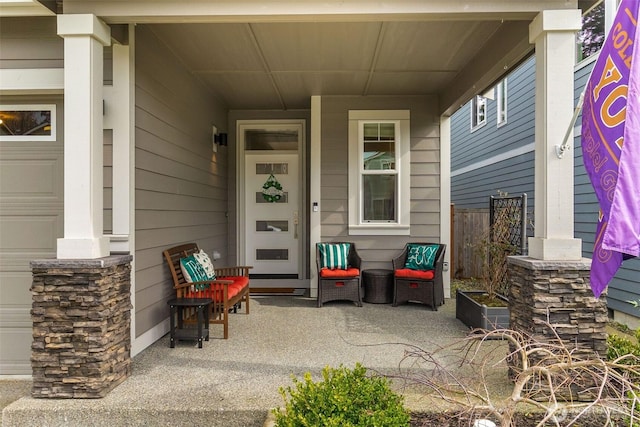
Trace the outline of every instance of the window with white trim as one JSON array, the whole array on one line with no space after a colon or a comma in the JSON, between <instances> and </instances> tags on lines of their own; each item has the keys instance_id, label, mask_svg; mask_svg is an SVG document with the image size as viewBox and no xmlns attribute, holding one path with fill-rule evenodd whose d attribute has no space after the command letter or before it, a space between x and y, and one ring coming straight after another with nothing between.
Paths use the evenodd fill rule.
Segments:
<instances>
[{"instance_id":1,"label":"window with white trim","mask_svg":"<svg viewBox=\"0 0 640 427\"><path fill-rule=\"evenodd\" d=\"M0 105L0 141L56 141L56 105Z\"/></svg>"},{"instance_id":2,"label":"window with white trim","mask_svg":"<svg viewBox=\"0 0 640 427\"><path fill-rule=\"evenodd\" d=\"M496 87L496 99L497 121L497 127L504 125L507 121L507 79L501 80Z\"/></svg>"},{"instance_id":3,"label":"window with white trim","mask_svg":"<svg viewBox=\"0 0 640 427\"><path fill-rule=\"evenodd\" d=\"M410 165L410 137L409 133L410 115L409 110L355 110L349 112L349 234L358 235L383 235L396 234L409 235Z\"/></svg>"},{"instance_id":4,"label":"window with white trim","mask_svg":"<svg viewBox=\"0 0 640 427\"><path fill-rule=\"evenodd\" d=\"M610 1L605 2L600 0L583 13L581 30L576 34L577 44L577 63L592 56L600 51L605 39L605 17L608 15L615 16L615 4ZM613 10L606 10L612 6Z\"/></svg>"},{"instance_id":5,"label":"window with white trim","mask_svg":"<svg viewBox=\"0 0 640 427\"><path fill-rule=\"evenodd\" d=\"M471 130L478 128L486 124L486 111L487 101L485 97L478 95L473 97L471 103Z\"/></svg>"}]
</instances>

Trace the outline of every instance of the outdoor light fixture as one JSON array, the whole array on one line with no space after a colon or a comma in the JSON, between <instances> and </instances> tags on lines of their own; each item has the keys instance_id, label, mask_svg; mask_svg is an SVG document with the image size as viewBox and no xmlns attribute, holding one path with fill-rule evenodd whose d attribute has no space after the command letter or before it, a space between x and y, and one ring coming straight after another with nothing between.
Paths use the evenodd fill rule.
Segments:
<instances>
[{"instance_id":1,"label":"outdoor light fixture","mask_svg":"<svg viewBox=\"0 0 640 427\"><path fill-rule=\"evenodd\" d=\"M215 154L218 150L218 146L226 146L227 144L227 133L218 133L218 132L216 125L212 126L212 150Z\"/></svg>"},{"instance_id":2,"label":"outdoor light fixture","mask_svg":"<svg viewBox=\"0 0 640 427\"><path fill-rule=\"evenodd\" d=\"M219 145L222 146L227 146L227 133L220 133L215 135L214 136L214 142Z\"/></svg>"}]
</instances>

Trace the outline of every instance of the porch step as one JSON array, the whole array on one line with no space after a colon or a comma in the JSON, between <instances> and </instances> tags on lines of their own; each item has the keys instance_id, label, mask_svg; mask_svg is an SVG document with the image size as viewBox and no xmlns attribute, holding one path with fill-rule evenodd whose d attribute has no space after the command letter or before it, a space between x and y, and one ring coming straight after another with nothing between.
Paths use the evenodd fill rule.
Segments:
<instances>
[{"instance_id":1,"label":"porch step","mask_svg":"<svg viewBox=\"0 0 640 427\"><path fill-rule=\"evenodd\" d=\"M71 405L69 400L60 401L27 398L21 399L6 407L2 413L2 427L17 427L41 425L51 426L79 427L94 426L98 427L129 426L176 426L211 427L215 426L236 427L263 427L269 411L260 409L232 410L218 409L216 403L212 402L211 408L200 408L190 409L186 400L183 408L176 407L158 408L113 407L109 405L106 397L104 404L88 409L81 404L92 402L85 400L74 401L78 405Z\"/></svg>"}]
</instances>

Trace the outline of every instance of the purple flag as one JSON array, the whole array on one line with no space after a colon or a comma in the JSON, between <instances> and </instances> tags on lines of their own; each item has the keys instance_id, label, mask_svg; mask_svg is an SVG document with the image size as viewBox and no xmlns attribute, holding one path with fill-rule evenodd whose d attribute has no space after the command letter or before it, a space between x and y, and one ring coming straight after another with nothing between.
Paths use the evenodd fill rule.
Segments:
<instances>
[{"instance_id":1,"label":"purple flag","mask_svg":"<svg viewBox=\"0 0 640 427\"><path fill-rule=\"evenodd\" d=\"M632 57L627 98L626 115L624 134L624 142L620 157L617 183L612 203L608 226L603 237L603 248L627 254L635 257L640 256L640 172L638 168L640 164L640 60L635 53ZM638 41L640 32L636 32L634 46Z\"/></svg>"},{"instance_id":2,"label":"purple flag","mask_svg":"<svg viewBox=\"0 0 640 427\"><path fill-rule=\"evenodd\" d=\"M600 204L600 215L597 227L591 270L591 287L596 297L600 296L622 263L624 258L638 255L638 245L640 210L636 200L640 186L640 171L634 170L633 163L637 165L640 160L639 140L640 136L640 105L640 68L633 63L638 61L634 54L635 47L640 41L640 32L636 31L640 3L636 0L622 0L614 21L586 87L582 119L582 147L584 164Z\"/></svg>"}]
</instances>

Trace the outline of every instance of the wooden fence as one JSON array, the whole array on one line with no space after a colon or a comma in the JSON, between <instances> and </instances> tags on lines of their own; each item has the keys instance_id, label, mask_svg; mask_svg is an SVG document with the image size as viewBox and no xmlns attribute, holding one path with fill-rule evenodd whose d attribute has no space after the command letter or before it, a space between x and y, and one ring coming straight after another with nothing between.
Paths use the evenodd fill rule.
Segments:
<instances>
[{"instance_id":1,"label":"wooden fence","mask_svg":"<svg viewBox=\"0 0 640 427\"><path fill-rule=\"evenodd\" d=\"M451 205L452 221L451 227L452 233L452 239L451 243L452 249L452 278L465 278L480 277L482 272L481 259L474 254L473 243L478 241L489 228L489 219L490 217L488 208L480 209L455 209Z\"/></svg>"}]
</instances>

